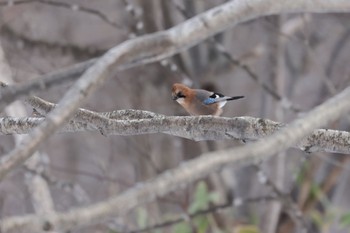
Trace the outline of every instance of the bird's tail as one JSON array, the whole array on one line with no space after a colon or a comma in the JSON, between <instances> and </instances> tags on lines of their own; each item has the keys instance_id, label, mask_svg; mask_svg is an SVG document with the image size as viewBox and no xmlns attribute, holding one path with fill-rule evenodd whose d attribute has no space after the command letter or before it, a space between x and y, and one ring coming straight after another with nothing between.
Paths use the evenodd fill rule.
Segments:
<instances>
[{"instance_id":1,"label":"bird's tail","mask_svg":"<svg viewBox=\"0 0 350 233\"><path fill-rule=\"evenodd\" d=\"M239 99L244 98L244 96L233 96L235 97L231 97L225 100L227 100L227 101Z\"/></svg>"}]
</instances>

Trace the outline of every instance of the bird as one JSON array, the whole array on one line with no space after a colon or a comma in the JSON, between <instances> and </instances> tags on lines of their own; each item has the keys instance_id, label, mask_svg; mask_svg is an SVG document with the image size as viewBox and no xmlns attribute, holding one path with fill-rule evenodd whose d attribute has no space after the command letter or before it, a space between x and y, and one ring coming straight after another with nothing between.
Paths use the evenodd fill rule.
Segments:
<instances>
[{"instance_id":1,"label":"bird","mask_svg":"<svg viewBox=\"0 0 350 233\"><path fill-rule=\"evenodd\" d=\"M228 101L233 100L244 98L244 96L237 96L229 97L231 96L226 96L222 94L201 89L192 89L183 84L179 83L175 83L172 87L172 96L173 100L177 101L190 115L196 116L201 115L206 115L219 116L223 113L222 108Z\"/></svg>"}]
</instances>

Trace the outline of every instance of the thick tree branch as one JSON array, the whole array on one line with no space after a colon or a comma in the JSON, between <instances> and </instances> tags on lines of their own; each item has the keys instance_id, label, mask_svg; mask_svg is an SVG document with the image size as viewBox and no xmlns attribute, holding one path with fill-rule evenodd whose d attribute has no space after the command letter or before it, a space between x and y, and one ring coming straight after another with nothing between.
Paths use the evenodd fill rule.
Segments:
<instances>
[{"instance_id":1,"label":"thick tree branch","mask_svg":"<svg viewBox=\"0 0 350 233\"><path fill-rule=\"evenodd\" d=\"M249 117L236 117L232 118L204 116L194 117L166 116L145 111L133 110L121 110L108 113L97 113L86 110L82 110L75 115L76 117L62 128L59 132L101 132L105 135L133 135L161 133L182 137L198 141L203 140L216 140L233 139L247 141L255 141L270 135L282 129L284 125L280 123L265 119ZM345 131L332 130L328 129L316 129L309 136L292 146L307 152L326 152L350 154L350 133ZM0 119L0 134L27 134L46 119L43 117L32 117L18 118L4 117ZM104 117L108 115L113 118ZM135 115L139 117L133 119ZM153 114L152 118L149 117Z\"/></svg>"},{"instance_id":2,"label":"thick tree branch","mask_svg":"<svg viewBox=\"0 0 350 233\"><path fill-rule=\"evenodd\" d=\"M80 131L82 125L84 130L98 130L103 133L113 135L134 135L152 133L164 133L199 141L202 140L213 140L234 139L246 141L253 141L272 134L282 128L284 124L265 119L249 117L222 118L206 116L198 117L203 119L197 119L197 117L169 117L164 115L142 110L121 110L110 112L99 113L84 109L78 109L69 125L71 132ZM326 129L317 129L308 137L307 137L294 146L308 152L314 152L319 151L348 154L350 151L350 133L348 132ZM46 115L55 108L56 105L37 97L30 97L26 101L42 115Z\"/></svg>"}]
</instances>

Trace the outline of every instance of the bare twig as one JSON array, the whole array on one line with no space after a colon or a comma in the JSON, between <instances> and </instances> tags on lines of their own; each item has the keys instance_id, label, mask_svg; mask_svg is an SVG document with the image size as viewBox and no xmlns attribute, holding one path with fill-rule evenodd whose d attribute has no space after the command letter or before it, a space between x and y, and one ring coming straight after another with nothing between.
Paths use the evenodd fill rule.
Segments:
<instances>
[{"instance_id":1,"label":"bare twig","mask_svg":"<svg viewBox=\"0 0 350 233\"><path fill-rule=\"evenodd\" d=\"M196 217L209 214L214 213L221 210L229 208L233 208L233 206L231 202L227 202L222 204L214 205L206 209L198 211L192 214L182 215L172 220L165 221L161 223L146 227L141 229L128 231L124 233L137 233L153 231L157 229L159 229L172 226L178 223L179 223L193 219ZM240 200L240 205L252 203L263 202L269 201L278 200L278 197L274 196L261 196L263 197L244 198Z\"/></svg>"},{"instance_id":2,"label":"bare twig","mask_svg":"<svg viewBox=\"0 0 350 233\"><path fill-rule=\"evenodd\" d=\"M344 46L348 43L350 36L350 29L346 29L345 31L340 37L335 44L334 48L331 53L325 71L327 77L330 78L332 74L334 67L335 64L341 52L344 51ZM333 92L332 94L334 94Z\"/></svg>"},{"instance_id":3,"label":"bare twig","mask_svg":"<svg viewBox=\"0 0 350 233\"><path fill-rule=\"evenodd\" d=\"M65 82L71 82L77 80L83 72L97 61L97 59L92 59L85 62L79 63L75 65L68 68L56 71L40 77L40 78L27 82L23 84L11 85L7 86L6 88L2 88L0 94L0 112L8 104L19 98L23 98L26 96L34 94L40 91L46 90L52 87ZM6 85L2 84L3 87Z\"/></svg>"},{"instance_id":4,"label":"bare twig","mask_svg":"<svg viewBox=\"0 0 350 233\"><path fill-rule=\"evenodd\" d=\"M0 28L1 36L14 43L21 43L21 49L25 49L29 51L33 51L34 49L38 49L47 51L48 50L54 52L54 51L63 54L68 54L77 60L81 61L87 59L100 56L108 50L102 48L87 46L89 47L81 46L76 44L66 43L58 40L56 41L48 41L44 39L36 38L32 38L31 36L27 35L21 31L17 31L13 28L6 24L2 24Z\"/></svg>"},{"instance_id":5,"label":"bare twig","mask_svg":"<svg viewBox=\"0 0 350 233\"><path fill-rule=\"evenodd\" d=\"M127 183L127 182L121 179L116 178L98 174L92 172L87 170L77 169L71 169L63 167L56 165L50 164L46 164L47 167L51 169L57 171L55 172L67 173L71 174L84 176L92 178L99 181L104 181L113 183L117 183L117 184L122 186L126 188L127 187L131 187L132 185L131 183ZM51 180L49 180L51 184L55 184L60 183L59 181L50 179ZM58 186L62 186L61 184Z\"/></svg>"},{"instance_id":6,"label":"bare twig","mask_svg":"<svg viewBox=\"0 0 350 233\"><path fill-rule=\"evenodd\" d=\"M274 194L276 194L278 198L276 199L281 201L286 211L290 216L297 224L298 226L303 228L307 233L310 228L310 225L300 209L297 205L292 199L290 194L288 193L283 193L274 183L263 171L259 163L255 163L257 164L253 164L253 166L257 173L262 184L266 186L272 190Z\"/></svg>"},{"instance_id":7,"label":"bare twig","mask_svg":"<svg viewBox=\"0 0 350 233\"><path fill-rule=\"evenodd\" d=\"M76 4L72 4L64 2L51 0L6 0L8 1L4 1L0 2L0 6L9 6L27 4L34 3L38 3L62 8L67 9L74 11L78 11L86 13L94 16L100 19L111 26L117 29L122 29L122 26L110 19L106 15L99 11L98 10L86 7Z\"/></svg>"},{"instance_id":8,"label":"bare twig","mask_svg":"<svg viewBox=\"0 0 350 233\"><path fill-rule=\"evenodd\" d=\"M132 37L144 35L146 33L145 28L145 24L142 20L141 14L137 14L137 8L132 2L127 0L123 0L126 10L133 19L135 22L135 26L131 27L133 31L132 32L129 37L132 38ZM191 79L188 76L171 58L167 58L169 59L163 59L159 64L166 69L171 73L179 75L183 80L183 82L192 83Z\"/></svg>"}]
</instances>

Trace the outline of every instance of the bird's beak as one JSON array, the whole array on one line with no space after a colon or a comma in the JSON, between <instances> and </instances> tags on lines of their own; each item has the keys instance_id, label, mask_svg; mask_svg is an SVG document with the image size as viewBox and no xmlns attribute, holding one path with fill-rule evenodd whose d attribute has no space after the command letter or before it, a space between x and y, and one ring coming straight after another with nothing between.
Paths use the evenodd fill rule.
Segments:
<instances>
[{"instance_id":1,"label":"bird's beak","mask_svg":"<svg viewBox=\"0 0 350 233\"><path fill-rule=\"evenodd\" d=\"M178 98L178 96L177 95L173 95L172 98L173 100L177 100Z\"/></svg>"}]
</instances>

